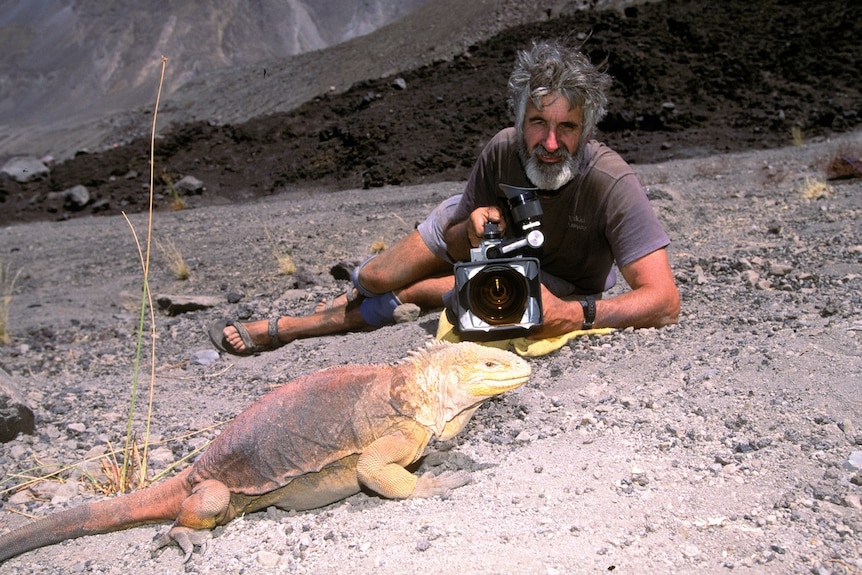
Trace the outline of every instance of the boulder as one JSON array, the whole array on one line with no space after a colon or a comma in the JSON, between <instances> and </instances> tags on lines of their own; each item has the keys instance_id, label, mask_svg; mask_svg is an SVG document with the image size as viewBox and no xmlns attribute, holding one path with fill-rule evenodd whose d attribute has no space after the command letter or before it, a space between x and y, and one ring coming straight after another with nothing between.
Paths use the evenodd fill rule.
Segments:
<instances>
[{"instance_id":1,"label":"boulder","mask_svg":"<svg viewBox=\"0 0 862 575\"><path fill-rule=\"evenodd\" d=\"M33 411L25 402L19 385L8 373L0 368L0 442L5 443L11 441L20 433L31 434L35 433L35 419Z\"/></svg>"},{"instance_id":2,"label":"boulder","mask_svg":"<svg viewBox=\"0 0 862 575\"><path fill-rule=\"evenodd\" d=\"M25 183L32 180L40 179L46 177L50 172L49 168L41 161L35 158L29 157L13 157L5 163L0 171L20 183Z\"/></svg>"}]
</instances>

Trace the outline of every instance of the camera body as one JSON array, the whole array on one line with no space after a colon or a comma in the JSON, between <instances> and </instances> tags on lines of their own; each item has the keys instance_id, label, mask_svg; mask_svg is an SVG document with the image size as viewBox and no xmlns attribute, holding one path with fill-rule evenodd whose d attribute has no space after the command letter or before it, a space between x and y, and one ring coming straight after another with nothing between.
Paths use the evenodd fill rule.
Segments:
<instances>
[{"instance_id":1,"label":"camera body","mask_svg":"<svg viewBox=\"0 0 862 575\"><path fill-rule=\"evenodd\" d=\"M517 236L509 240L503 239L496 224L486 223L482 243L471 250L471 262L461 262L454 265L455 291L452 303L453 323L460 335L474 339L493 339L520 335L543 322L541 296L540 267L538 258L523 254L540 248L544 241L540 220L542 213L535 189L501 185L509 204L511 218Z\"/></svg>"}]
</instances>

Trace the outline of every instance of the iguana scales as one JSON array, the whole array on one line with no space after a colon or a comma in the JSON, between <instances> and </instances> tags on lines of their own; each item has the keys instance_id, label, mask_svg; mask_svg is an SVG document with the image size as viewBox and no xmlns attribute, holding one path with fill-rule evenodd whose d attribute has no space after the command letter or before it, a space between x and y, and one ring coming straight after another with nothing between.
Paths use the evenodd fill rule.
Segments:
<instances>
[{"instance_id":1,"label":"iguana scales","mask_svg":"<svg viewBox=\"0 0 862 575\"><path fill-rule=\"evenodd\" d=\"M419 459L431 438L445 440L457 435L483 401L524 384L530 376L530 364L510 352L466 342L457 344L435 343L393 365L352 365L329 368L295 379L266 394L233 419L192 465L170 479L139 491L71 509L40 519L0 536L0 561L37 548L86 535L110 532L144 524L174 520L171 530L160 538L159 547L175 539L189 559L199 532L227 523L239 515L272 506L290 510L304 510L323 506L358 493L363 486L387 498L428 497L443 494L470 481L467 472L444 472L435 477L427 473L418 477L404 468Z\"/></svg>"}]
</instances>

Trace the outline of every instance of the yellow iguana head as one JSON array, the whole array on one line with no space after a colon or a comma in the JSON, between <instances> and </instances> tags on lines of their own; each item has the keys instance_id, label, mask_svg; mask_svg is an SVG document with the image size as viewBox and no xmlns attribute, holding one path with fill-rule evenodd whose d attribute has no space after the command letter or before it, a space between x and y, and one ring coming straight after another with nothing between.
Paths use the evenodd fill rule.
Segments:
<instances>
[{"instance_id":1,"label":"yellow iguana head","mask_svg":"<svg viewBox=\"0 0 862 575\"><path fill-rule=\"evenodd\" d=\"M524 359L508 351L469 342L454 343L436 342L431 344L424 350L412 353L408 360L415 368L415 384L423 390L427 405L418 410L417 419L437 431L438 435L451 437L460 430L480 404L492 397L517 388L526 383L531 375L531 367Z\"/></svg>"}]
</instances>

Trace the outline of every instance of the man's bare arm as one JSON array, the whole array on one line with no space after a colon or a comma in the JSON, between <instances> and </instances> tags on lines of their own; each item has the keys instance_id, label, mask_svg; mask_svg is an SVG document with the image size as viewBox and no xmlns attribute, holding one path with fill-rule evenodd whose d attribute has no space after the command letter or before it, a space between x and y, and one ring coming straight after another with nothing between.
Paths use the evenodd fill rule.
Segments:
<instances>
[{"instance_id":1,"label":"man's bare arm","mask_svg":"<svg viewBox=\"0 0 862 575\"><path fill-rule=\"evenodd\" d=\"M597 301L594 327L660 327L678 322L680 299L665 249L659 249L619 269L632 290L616 297ZM580 298L562 299L556 297L543 287L542 291L544 322L541 328L529 336L534 339L557 336L582 328L584 318Z\"/></svg>"}]
</instances>

